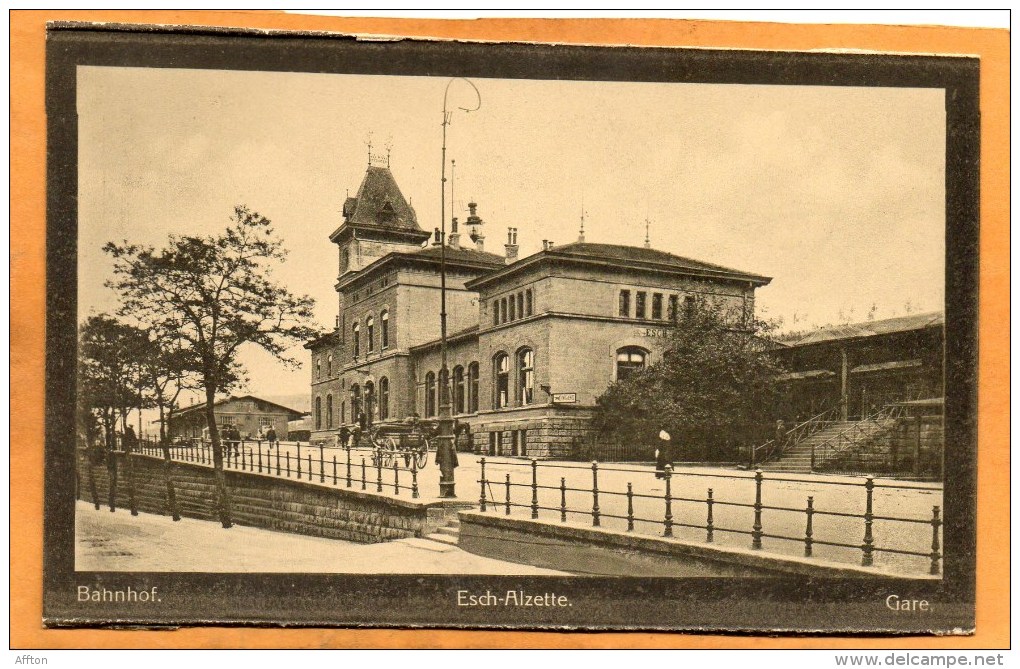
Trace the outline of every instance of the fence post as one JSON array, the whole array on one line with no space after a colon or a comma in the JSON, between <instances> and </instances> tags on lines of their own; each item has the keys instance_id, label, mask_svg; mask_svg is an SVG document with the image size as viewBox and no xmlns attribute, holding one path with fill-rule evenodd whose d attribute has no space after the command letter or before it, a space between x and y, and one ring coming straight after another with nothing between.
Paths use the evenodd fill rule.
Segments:
<instances>
[{"instance_id":1,"label":"fence post","mask_svg":"<svg viewBox=\"0 0 1020 669\"><path fill-rule=\"evenodd\" d=\"M320 483L323 483L325 479L324 474L324 447L321 442L319 446L320 456Z\"/></svg>"},{"instance_id":2,"label":"fence post","mask_svg":"<svg viewBox=\"0 0 1020 669\"><path fill-rule=\"evenodd\" d=\"M814 472L816 468L816 455L815 444L812 444L811 447L810 472Z\"/></svg>"},{"instance_id":3,"label":"fence post","mask_svg":"<svg viewBox=\"0 0 1020 669\"><path fill-rule=\"evenodd\" d=\"M600 526L600 515L598 489L598 465L597 461L593 461L592 464L593 486L592 492L593 496L592 517L592 525L596 527Z\"/></svg>"},{"instance_id":4,"label":"fence post","mask_svg":"<svg viewBox=\"0 0 1020 669\"><path fill-rule=\"evenodd\" d=\"M486 487L485 462L484 456L479 459L480 465L480 486L481 484L479 503L481 512L486 512Z\"/></svg>"},{"instance_id":5,"label":"fence post","mask_svg":"<svg viewBox=\"0 0 1020 669\"><path fill-rule=\"evenodd\" d=\"M280 467L280 450L279 452L280 445L278 441L276 444L276 458L275 456L276 464L276 475L279 476L281 472Z\"/></svg>"},{"instance_id":6,"label":"fence post","mask_svg":"<svg viewBox=\"0 0 1020 669\"><path fill-rule=\"evenodd\" d=\"M125 459L127 472L128 486L129 508L131 516L137 516L138 514L135 487L135 473L134 468L135 462L131 452L125 451Z\"/></svg>"},{"instance_id":7,"label":"fence post","mask_svg":"<svg viewBox=\"0 0 1020 669\"><path fill-rule=\"evenodd\" d=\"M566 486L565 477L561 477L561 484L560 488L561 494L561 522L566 522L567 517L566 496Z\"/></svg>"},{"instance_id":8,"label":"fence post","mask_svg":"<svg viewBox=\"0 0 1020 669\"><path fill-rule=\"evenodd\" d=\"M352 486L351 467L351 450L349 442L345 447L347 457L346 468L346 487L350 488Z\"/></svg>"},{"instance_id":9,"label":"fence post","mask_svg":"<svg viewBox=\"0 0 1020 669\"><path fill-rule=\"evenodd\" d=\"M511 511L511 488L510 473L507 473L505 480L505 494L506 498L505 503L505 515L510 515Z\"/></svg>"},{"instance_id":10,"label":"fence post","mask_svg":"<svg viewBox=\"0 0 1020 669\"><path fill-rule=\"evenodd\" d=\"M756 488L754 508L754 521L752 530L752 549L762 549L762 522L761 518L762 506L761 496L762 490L763 475L762 470L757 469L755 473L755 482Z\"/></svg>"},{"instance_id":11,"label":"fence post","mask_svg":"<svg viewBox=\"0 0 1020 669\"><path fill-rule=\"evenodd\" d=\"M309 481L313 481L312 470L312 453L309 451L307 454L307 472L309 477Z\"/></svg>"},{"instance_id":12,"label":"fence post","mask_svg":"<svg viewBox=\"0 0 1020 669\"><path fill-rule=\"evenodd\" d=\"M337 472L337 461L335 453L332 457L332 473L333 485L336 486L338 481Z\"/></svg>"},{"instance_id":13,"label":"fence post","mask_svg":"<svg viewBox=\"0 0 1020 669\"><path fill-rule=\"evenodd\" d=\"M813 531L813 516L814 512L813 505L813 496L807 496L806 519L805 544L804 553L805 557L812 557Z\"/></svg>"},{"instance_id":14,"label":"fence post","mask_svg":"<svg viewBox=\"0 0 1020 669\"><path fill-rule=\"evenodd\" d=\"M297 441L296 444L297 447L296 462L297 460L296 469L297 467L296 476L299 480L302 476L301 465L301 452L300 441Z\"/></svg>"},{"instance_id":15,"label":"fence post","mask_svg":"<svg viewBox=\"0 0 1020 669\"><path fill-rule=\"evenodd\" d=\"M672 466L668 464L664 468L665 490L665 505L664 528L663 536L668 537L673 536L673 519L671 505L671 488Z\"/></svg>"},{"instance_id":16,"label":"fence post","mask_svg":"<svg viewBox=\"0 0 1020 669\"><path fill-rule=\"evenodd\" d=\"M939 535L939 528L942 522L940 519L940 507L936 505L933 508L933 513L931 522L932 530L932 550L930 556L931 561L930 572L931 576L940 574L939 561L941 557Z\"/></svg>"},{"instance_id":17,"label":"fence post","mask_svg":"<svg viewBox=\"0 0 1020 669\"><path fill-rule=\"evenodd\" d=\"M714 529L713 508L714 500L712 488L708 488L706 501L707 507L707 520L706 529L707 533L706 540L707 543L712 543L714 538Z\"/></svg>"},{"instance_id":18,"label":"fence post","mask_svg":"<svg viewBox=\"0 0 1020 669\"><path fill-rule=\"evenodd\" d=\"M862 566L871 566L873 563L873 547L874 541L872 532L873 518L873 501L874 479L870 475L866 477L865 485L866 493L866 506L864 518L865 524L865 530L862 547Z\"/></svg>"},{"instance_id":19,"label":"fence post","mask_svg":"<svg viewBox=\"0 0 1020 669\"><path fill-rule=\"evenodd\" d=\"M419 492L417 478L417 474L418 470L417 465L417 458L412 458L411 464L412 484L411 488L412 492L412 498L416 499L420 497Z\"/></svg>"},{"instance_id":20,"label":"fence post","mask_svg":"<svg viewBox=\"0 0 1020 669\"><path fill-rule=\"evenodd\" d=\"M627 486L627 531L633 531L634 527L633 495L632 483L628 481Z\"/></svg>"},{"instance_id":21,"label":"fence post","mask_svg":"<svg viewBox=\"0 0 1020 669\"><path fill-rule=\"evenodd\" d=\"M285 453L286 475L289 479L290 475L291 477L290 458L289 451Z\"/></svg>"},{"instance_id":22,"label":"fence post","mask_svg":"<svg viewBox=\"0 0 1020 669\"><path fill-rule=\"evenodd\" d=\"M394 491L396 495L399 495L399 469L398 464L395 459L393 464L394 476Z\"/></svg>"},{"instance_id":23,"label":"fence post","mask_svg":"<svg viewBox=\"0 0 1020 669\"><path fill-rule=\"evenodd\" d=\"M361 490L366 490L367 485L366 476L366 464L365 459L363 456L361 459Z\"/></svg>"},{"instance_id":24,"label":"fence post","mask_svg":"<svg viewBox=\"0 0 1020 669\"><path fill-rule=\"evenodd\" d=\"M262 474L263 463L262 463L261 440L257 440L258 456L258 472Z\"/></svg>"},{"instance_id":25,"label":"fence post","mask_svg":"<svg viewBox=\"0 0 1020 669\"><path fill-rule=\"evenodd\" d=\"M532 458L531 464L532 472L532 505L531 516L534 520L538 518L538 495L537 472L537 459Z\"/></svg>"},{"instance_id":26,"label":"fence post","mask_svg":"<svg viewBox=\"0 0 1020 669\"><path fill-rule=\"evenodd\" d=\"M379 454L376 457L377 478L376 485L376 492L383 492L382 469L382 458Z\"/></svg>"}]
</instances>

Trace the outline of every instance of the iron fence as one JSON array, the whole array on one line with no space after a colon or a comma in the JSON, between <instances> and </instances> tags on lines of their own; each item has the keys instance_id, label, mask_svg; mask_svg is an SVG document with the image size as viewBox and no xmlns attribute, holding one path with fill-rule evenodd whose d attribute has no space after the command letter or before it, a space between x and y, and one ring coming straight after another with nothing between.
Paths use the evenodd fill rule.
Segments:
<instances>
[{"instance_id":1,"label":"iron fence","mask_svg":"<svg viewBox=\"0 0 1020 669\"><path fill-rule=\"evenodd\" d=\"M287 479L396 495L408 493L413 500L421 497L418 482L419 467L415 458L386 457L381 449L368 447L322 443L272 442L240 440L235 447L232 442L225 442L222 449L224 470L245 472ZM189 446L172 446L169 450L172 461L212 467L215 460L211 441L195 441ZM163 448L151 442L142 442L137 451L144 455L165 458Z\"/></svg>"},{"instance_id":2,"label":"iron fence","mask_svg":"<svg viewBox=\"0 0 1020 669\"><path fill-rule=\"evenodd\" d=\"M815 506L814 496L807 496L803 508L764 504L762 498L764 483L806 483L803 479L768 476L758 469L753 473L754 502L719 499L710 486L703 497L674 495L673 484L678 476L669 465L662 474L665 493L657 495L634 491L633 482L627 482L625 491L599 488L599 474L607 471L641 473L631 469L600 467L599 462L591 462L591 486L567 486L567 476L560 476L558 486L539 482L541 469L546 476L555 469L569 467L535 460L528 462L497 462L500 467L524 467L530 469L529 481L513 480L510 471L501 479L487 478L485 458L480 458L480 493L478 504L481 512L500 512L509 516L514 509L524 509L534 519L541 519L543 513L556 515L561 523L568 523L568 516L589 518L592 527L601 527L605 519L616 519L626 523L626 532L646 531L653 526L662 537L673 537L675 528L688 528L703 531L705 543L715 543L717 532L749 536L751 549L762 550L765 539L802 544L804 557L813 557L817 545L861 551L860 564L866 567L873 566L876 552L926 558L930 575L940 575L940 563L943 558L941 536L942 523L940 506L934 505L929 518L915 518L876 514L874 510L874 490L918 489L914 486L878 483L869 475L861 481L830 481L825 484L864 490L864 513L820 509ZM873 525L879 521L930 526L931 543L924 551L877 544ZM860 521L861 541L857 543L818 538L818 521L826 518ZM803 535L797 536L767 531L763 516L768 512L803 514ZM750 512L750 524L743 527L719 525L716 518L720 508L745 509ZM697 523L689 512L680 517L673 512L676 503L701 506L703 515ZM635 502L654 502L662 510L655 517L635 512ZM747 476L700 472L691 476L749 480ZM568 505L568 493L580 494L590 500L582 506ZM622 499L626 505L615 505L615 513L609 513L601 502L608 498ZM515 502L514 490L523 491L526 497L522 500L519 491ZM549 504L550 493L559 504Z\"/></svg>"}]
</instances>

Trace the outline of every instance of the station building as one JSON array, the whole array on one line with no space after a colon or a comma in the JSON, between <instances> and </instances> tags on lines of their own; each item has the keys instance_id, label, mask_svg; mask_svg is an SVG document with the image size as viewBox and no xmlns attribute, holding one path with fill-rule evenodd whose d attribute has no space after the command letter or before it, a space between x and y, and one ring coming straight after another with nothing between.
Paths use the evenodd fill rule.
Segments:
<instances>
[{"instance_id":1,"label":"station building","mask_svg":"<svg viewBox=\"0 0 1020 669\"><path fill-rule=\"evenodd\" d=\"M342 222L328 237L338 248L338 313L333 331L305 345L311 354L312 439L332 439L342 426L353 424L361 411L374 423L399 421L412 414L434 419L439 413L441 255L445 253L447 300L448 361L453 412L459 424L468 426L469 438L457 446L488 454L552 457L566 456L587 437L595 400L611 383L657 360L665 345L669 328L700 300L747 318L754 312L755 289L767 285L771 278L686 258L651 248L585 242L583 230L576 242L559 246L544 241L542 251L520 259L516 228L509 228L500 254L485 249L484 223L474 202L463 225L470 232L463 240L458 219L452 219L447 240L422 229L388 166L370 164L356 195L345 200Z\"/></svg>"}]
</instances>

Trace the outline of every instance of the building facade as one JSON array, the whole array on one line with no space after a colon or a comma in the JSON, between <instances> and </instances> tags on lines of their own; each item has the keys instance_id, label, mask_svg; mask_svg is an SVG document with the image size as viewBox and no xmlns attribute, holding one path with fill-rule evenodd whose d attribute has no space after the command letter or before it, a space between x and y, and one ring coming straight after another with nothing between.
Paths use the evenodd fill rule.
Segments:
<instances>
[{"instance_id":1,"label":"building facade","mask_svg":"<svg viewBox=\"0 0 1020 669\"><path fill-rule=\"evenodd\" d=\"M454 416L471 431L468 447L482 453L545 457L566 456L586 438L596 398L613 382L656 361L666 343L668 327L682 326L682 313L698 302L709 302L741 319L753 315L755 289L768 284L771 278L697 261L646 247L575 242L558 247L546 241L541 252L519 259L515 228L509 228L502 255L485 251L484 223L474 202L465 223L470 233L463 246L456 218L446 241L421 229L388 167L369 166L357 195L344 203L344 221L329 237L338 246L338 314L333 332L305 345L311 352L312 439L328 439L363 414L370 422L398 421L414 413L426 419L438 416L441 360L440 331L441 257L445 255L448 323L448 366Z\"/></svg>"},{"instance_id":2,"label":"building facade","mask_svg":"<svg viewBox=\"0 0 1020 669\"><path fill-rule=\"evenodd\" d=\"M236 428L244 438L257 438L267 432L271 427L275 430L278 439L285 440L289 438L288 421L300 419L304 414L296 410L250 395L231 397L218 401L214 405L214 413L217 425L221 430L229 425ZM175 411L169 425L170 437L199 438L207 437L207 425L204 402Z\"/></svg>"}]
</instances>

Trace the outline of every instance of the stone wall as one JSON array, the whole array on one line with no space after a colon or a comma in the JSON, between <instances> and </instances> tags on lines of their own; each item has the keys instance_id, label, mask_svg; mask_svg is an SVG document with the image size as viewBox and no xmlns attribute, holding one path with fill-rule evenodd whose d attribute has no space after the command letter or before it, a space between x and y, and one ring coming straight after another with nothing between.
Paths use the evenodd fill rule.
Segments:
<instances>
[{"instance_id":1,"label":"stone wall","mask_svg":"<svg viewBox=\"0 0 1020 669\"><path fill-rule=\"evenodd\" d=\"M362 543L371 543L425 535L446 524L448 517L453 519L457 506L441 502L421 503L364 491L318 485L246 472L226 471L226 479L231 493L233 522L240 525ZM166 488L166 466L162 460L145 455L117 456L116 509L130 509L129 466L133 468L135 505L140 512L169 515ZM179 512L184 517L217 521L213 470L209 467L189 463L173 462L174 488ZM91 471L99 503L104 509L109 507L110 471L106 463L91 464ZM79 460L78 497L93 503L88 463L83 455Z\"/></svg>"},{"instance_id":2,"label":"stone wall","mask_svg":"<svg viewBox=\"0 0 1020 669\"><path fill-rule=\"evenodd\" d=\"M825 469L840 470L850 469L872 473L883 473L907 475L928 478L941 478L944 446L943 416L904 417L896 418L892 426L870 440L866 446L855 450L849 458L828 463Z\"/></svg>"}]
</instances>

